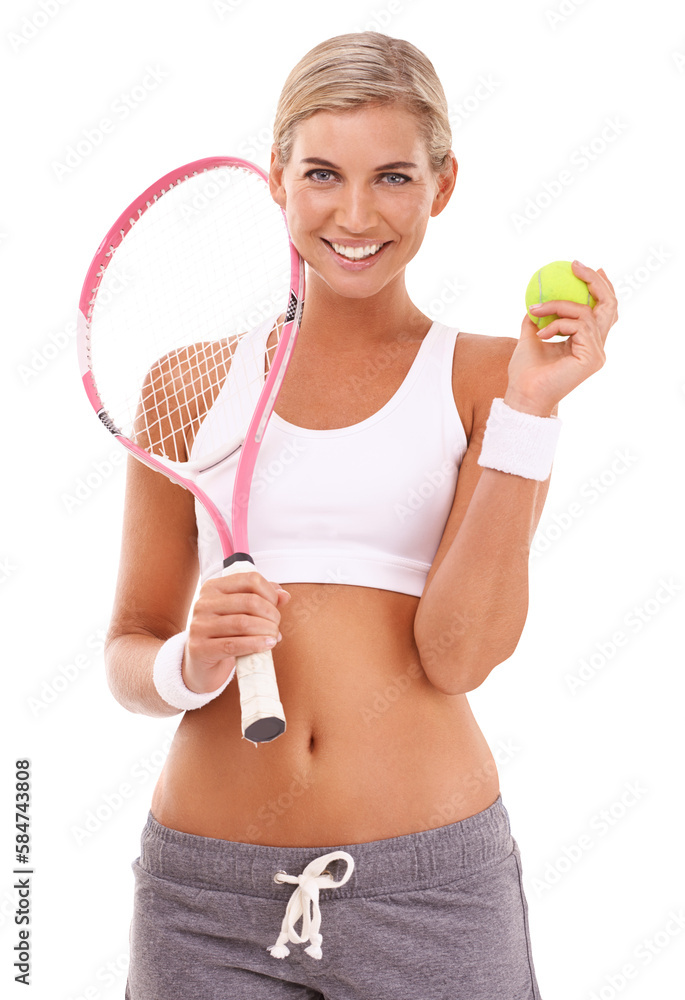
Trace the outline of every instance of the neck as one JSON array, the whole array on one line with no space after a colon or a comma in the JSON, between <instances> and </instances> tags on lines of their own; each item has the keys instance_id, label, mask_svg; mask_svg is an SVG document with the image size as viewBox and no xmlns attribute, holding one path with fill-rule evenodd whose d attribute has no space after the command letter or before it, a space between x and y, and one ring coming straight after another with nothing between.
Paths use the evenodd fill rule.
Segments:
<instances>
[{"instance_id":1,"label":"neck","mask_svg":"<svg viewBox=\"0 0 685 1000\"><path fill-rule=\"evenodd\" d=\"M303 316L298 339L324 351L338 351L342 348L363 353L365 348L376 348L392 343L422 339L432 323L411 301L405 286L403 273L373 296L358 298L340 296L310 270L308 276Z\"/></svg>"}]
</instances>

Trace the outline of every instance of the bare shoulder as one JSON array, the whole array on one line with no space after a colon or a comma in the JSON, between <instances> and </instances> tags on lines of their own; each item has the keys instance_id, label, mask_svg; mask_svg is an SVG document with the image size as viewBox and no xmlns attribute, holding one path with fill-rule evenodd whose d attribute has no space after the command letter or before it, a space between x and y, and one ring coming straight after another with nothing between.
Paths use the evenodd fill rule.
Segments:
<instances>
[{"instance_id":1,"label":"bare shoulder","mask_svg":"<svg viewBox=\"0 0 685 1000\"><path fill-rule=\"evenodd\" d=\"M460 331L456 341L453 363L453 389L455 401L467 436L470 440L474 425L486 418L493 398L504 396L508 380L508 365L518 340L514 338L471 333Z\"/></svg>"},{"instance_id":2,"label":"bare shoulder","mask_svg":"<svg viewBox=\"0 0 685 1000\"><path fill-rule=\"evenodd\" d=\"M238 337L212 342L202 342L182 346L167 353L155 361L148 370L143 383L133 429L133 440L146 450L174 461L187 460L200 424L213 404L228 374Z\"/></svg>"}]
</instances>

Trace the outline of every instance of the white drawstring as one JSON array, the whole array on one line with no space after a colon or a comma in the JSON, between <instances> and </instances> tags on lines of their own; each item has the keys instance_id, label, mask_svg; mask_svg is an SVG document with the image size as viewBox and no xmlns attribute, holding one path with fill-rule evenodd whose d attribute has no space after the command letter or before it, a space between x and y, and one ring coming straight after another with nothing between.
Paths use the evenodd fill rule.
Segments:
<instances>
[{"instance_id":1,"label":"white drawstring","mask_svg":"<svg viewBox=\"0 0 685 1000\"><path fill-rule=\"evenodd\" d=\"M338 887L347 882L353 871L355 863L351 855L343 850L326 854L310 862L299 876L291 876L280 870L274 877L275 882L289 882L298 886L291 896L281 926L281 932L275 944L267 948L274 958L285 958L290 952L285 942L302 943L311 939L311 945L304 950L315 959L322 959L321 943L323 939L319 932L321 921L321 914L318 901L320 888ZM329 872L323 871L328 862L339 858L344 859L348 865L346 873L339 882L334 881ZM298 935L294 927L301 916L303 921L303 937ZM311 905L313 915L309 913Z\"/></svg>"}]
</instances>

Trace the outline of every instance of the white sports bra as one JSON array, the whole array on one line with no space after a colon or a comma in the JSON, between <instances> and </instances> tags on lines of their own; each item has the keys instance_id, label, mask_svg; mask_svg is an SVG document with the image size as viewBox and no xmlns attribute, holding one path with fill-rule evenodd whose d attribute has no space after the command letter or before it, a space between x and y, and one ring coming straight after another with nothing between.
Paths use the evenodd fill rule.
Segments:
<instances>
[{"instance_id":1,"label":"white sports bra","mask_svg":"<svg viewBox=\"0 0 685 1000\"><path fill-rule=\"evenodd\" d=\"M420 596L452 506L459 469L468 443L453 396L452 381L453 354L458 330L434 321L400 387L382 408L362 422L335 429L307 429L287 422L274 411L267 426L255 466L248 511L248 548L258 571L269 581L285 585L296 582L336 583L376 588ZM194 462L202 458L203 443L212 440L211 422L224 394L231 390L231 374L237 364L254 367L260 358L261 383L256 384L250 410L255 406L264 375L264 354L274 316L242 338L227 379L198 432L189 457ZM240 450L197 475L198 484L213 499L230 524L232 492ZM223 561L216 530L200 503L195 501L201 581L221 573Z\"/></svg>"}]
</instances>

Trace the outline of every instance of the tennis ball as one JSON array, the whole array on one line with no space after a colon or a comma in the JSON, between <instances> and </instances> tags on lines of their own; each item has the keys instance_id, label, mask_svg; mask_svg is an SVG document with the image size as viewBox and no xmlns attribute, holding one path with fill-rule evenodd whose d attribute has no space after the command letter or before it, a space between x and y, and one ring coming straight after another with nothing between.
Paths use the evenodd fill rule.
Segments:
<instances>
[{"instance_id":1,"label":"tennis ball","mask_svg":"<svg viewBox=\"0 0 685 1000\"><path fill-rule=\"evenodd\" d=\"M556 261L548 264L535 272L526 289L525 302L528 315L539 328L545 327L553 321L559 318L556 313L537 317L529 312L531 306L553 300L569 300L577 303L595 305L596 301L591 295L587 284L573 273L571 261Z\"/></svg>"}]
</instances>

